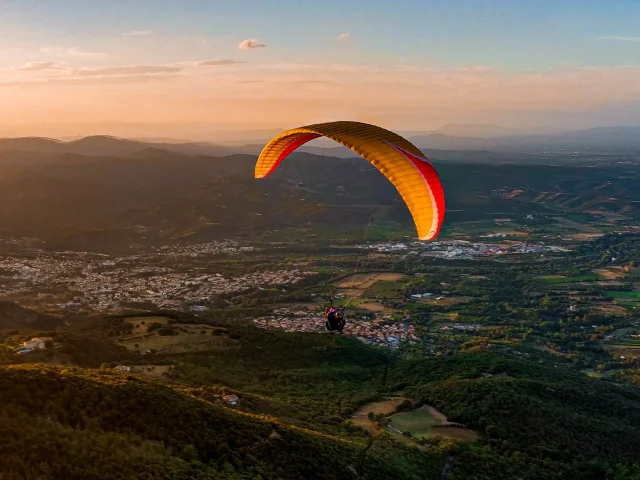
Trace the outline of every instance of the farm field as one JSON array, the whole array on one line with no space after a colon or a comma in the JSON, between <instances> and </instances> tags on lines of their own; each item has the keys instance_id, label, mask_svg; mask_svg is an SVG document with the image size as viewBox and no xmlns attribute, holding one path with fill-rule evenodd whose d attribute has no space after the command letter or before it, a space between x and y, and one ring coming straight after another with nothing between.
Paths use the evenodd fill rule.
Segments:
<instances>
[{"instance_id":1,"label":"farm field","mask_svg":"<svg viewBox=\"0 0 640 480\"><path fill-rule=\"evenodd\" d=\"M397 407L404 401L408 399L404 397L392 397L384 400L363 405L355 412L351 418L354 424L362 428L370 434L375 436L379 433L377 424L368 417L369 412L376 414L389 415L395 412Z\"/></svg>"},{"instance_id":2,"label":"farm field","mask_svg":"<svg viewBox=\"0 0 640 480\"><path fill-rule=\"evenodd\" d=\"M384 400L363 405L364 406L360 407L354 415L362 415L367 416L369 412L376 414L390 415L390 414L394 413L396 409L403 401L408 400L406 397L399 396L397 397L391 397Z\"/></svg>"},{"instance_id":3,"label":"farm field","mask_svg":"<svg viewBox=\"0 0 640 480\"><path fill-rule=\"evenodd\" d=\"M386 308L377 300L380 298L398 298L402 296L403 281L407 278L404 274L389 272L375 272L369 273L351 275L334 283L334 285L338 290L333 304L338 307L343 305L351 299L350 307L376 313L390 312L393 310Z\"/></svg>"},{"instance_id":4,"label":"farm field","mask_svg":"<svg viewBox=\"0 0 640 480\"><path fill-rule=\"evenodd\" d=\"M640 301L640 291L607 291L603 292L605 296L614 298L616 301L629 302L636 302Z\"/></svg>"},{"instance_id":5,"label":"farm field","mask_svg":"<svg viewBox=\"0 0 640 480\"><path fill-rule=\"evenodd\" d=\"M360 308L360 309L367 310L371 312L381 313L385 311L385 307L381 304L373 301L367 301L360 303L356 303L355 307L356 306Z\"/></svg>"},{"instance_id":6,"label":"farm field","mask_svg":"<svg viewBox=\"0 0 640 480\"><path fill-rule=\"evenodd\" d=\"M569 228L577 231L581 233L592 234L600 234L602 233L599 229L592 225L576 221L566 217L557 216L555 219L558 224L560 224L563 230Z\"/></svg>"},{"instance_id":7,"label":"farm field","mask_svg":"<svg viewBox=\"0 0 640 480\"><path fill-rule=\"evenodd\" d=\"M402 296L402 285L396 281L388 280L379 280L369 287L364 292L365 296L375 298L379 297L394 298L398 298Z\"/></svg>"},{"instance_id":8,"label":"farm field","mask_svg":"<svg viewBox=\"0 0 640 480\"><path fill-rule=\"evenodd\" d=\"M218 347L223 347L227 344L227 340L223 337L215 337L210 334L186 333L182 332L178 335L164 336L155 334L145 337L131 338L118 342L123 346L132 351L138 350L142 351L151 350L156 350L163 353L182 353L190 351L206 350Z\"/></svg>"},{"instance_id":9,"label":"farm field","mask_svg":"<svg viewBox=\"0 0 640 480\"><path fill-rule=\"evenodd\" d=\"M603 279L599 274L595 273L588 273L583 275L571 277L559 275L550 275L541 277L544 282L549 284L564 283L574 283L590 281L595 281Z\"/></svg>"},{"instance_id":10,"label":"farm field","mask_svg":"<svg viewBox=\"0 0 640 480\"><path fill-rule=\"evenodd\" d=\"M427 438L436 433L446 438L468 440L473 440L478 438L477 433L460 425L450 423L443 414L434 408L429 406L425 406L411 411L395 414L390 417L391 422L390 426L403 433L410 432L411 436L417 438Z\"/></svg>"},{"instance_id":11,"label":"farm field","mask_svg":"<svg viewBox=\"0 0 640 480\"><path fill-rule=\"evenodd\" d=\"M625 277L627 273L623 267L608 267L606 268L601 268L592 270L597 274L601 276L604 280L615 280L620 279Z\"/></svg>"},{"instance_id":12,"label":"farm field","mask_svg":"<svg viewBox=\"0 0 640 480\"><path fill-rule=\"evenodd\" d=\"M212 335L214 327L208 325L176 323L172 325L172 334L161 335L158 328L149 332L149 327L154 324L159 324L165 328L168 324L169 318L152 316L150 317L133 317L126 320L133 325L130 335L120 338L118 343L131 351L141 351L156 350L163 353L180 353L210 349L222 348L229 343L229 339L223 336Z\"/></svg>"},{"instance_id":13,"label":"farm field","mask_svg":"<svg viewBox=\"0 0 640 480\"><path fill-rule=\"evenodd\" d=\"M470 302L472 299L468 297L456 296L447 296L438 300L436 296L435 298L431 297L423 298L419 299L419 302L425 304L443 306L448 306L466 303Z\"/></svg>"}]
</instances>

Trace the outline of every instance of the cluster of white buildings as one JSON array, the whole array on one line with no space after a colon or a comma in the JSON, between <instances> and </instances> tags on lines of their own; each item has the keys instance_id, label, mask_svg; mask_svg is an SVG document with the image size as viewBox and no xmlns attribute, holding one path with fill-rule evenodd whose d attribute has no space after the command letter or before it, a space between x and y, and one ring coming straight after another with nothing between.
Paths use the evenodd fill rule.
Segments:
<instances>
[{"instance_id":1,"label":"cluster of white buildings","mask_svg":"<svg viewBox=\"0 0 640 480\"><path fill-rule=\"evenodd\" d=\"M349 333L355 336L361 341L368 344L391 348L396 348L401 345L418 343L420 340L416 334L414 325L407 322L396 322L390 323L385 319L376 319L369 321L356 321L347 326L345 330L349 329Z\"/></svg>"},{"instance_id":2,"label":"cluster of white buildings","mask_svg":"<svg viewBox=\"0 0 640 480\"><path fill-rule=\"evenodd\" d=\"M354 336L364 343L390 348L394 348L406 343L413 344L419 342L419 338L416 334L414 325L404 322L391 322L385 318L370 320L363 320L347 317L347 323L343 331L345 335ZM271 316L265 316L254 319L254 324L260 327L270 329L279 329L289 332L317 332L326 331L324 316L319 312L310 312L300 311L290 312L284 309L279 309Z\"/></svg>"},{"instance_id":3,"label":"cluster of white buildings","mask_svg":"<svg viewBox=\"0 0 640 480\"><path fill-rule=\"evenodd\" d=\"M541 245L535 245L523 243L503 244L494 244L476 243L460 240L453 241L433 242L427 245L423 248L422 255L439 258L458 259L469 259L480 257L515 254L528 254L561 251L568 251L560 247Z\"/></svg>"},{"instance_id":4,"label":"cluster of white buildings","mask_svg":"<svg viewBox=\"0 0 640 480\"><path fill-rule=\"evenodd\" d=\"M210 242L190 245L178 246L162 246L157 251L159 254L171 256L183 256L196 257L208 255L224 254L231 255L237 255L248 252L257 251L257 248L250 246L242 246L237 241L231 240L222 240L224 241Z\"/></svg>"},{"instance_id":5,"label":"cluster of white buildings","mask_svg":"<svg viewBox=\"0 0 640 480\"><path fill-rule=\"evenodd\" d=\"M299 310L294 312L284 309L275 309L272 316L266 316L255 318L254 322L257 326L270 329L279 329L291 332L317 332L325 329L325 319L321 312L311 312Z\"/></svg>"},{"instance_id":6,"label":"cluster of white buildings","mask_svg":"<svg viewBox=\"0 0 640 480\"><path fill-rule=\"evenodd\" d=\"M439 325L438 329L445 332L452 331L477 331L482 325L474 324L452 323L447 324L443 324Z\"/></svg>"},{"instance_id":7,"label":"cluster of white buildings","mask_svg":"<svg viewBox=\"0 0 640 480\"><path fill-rule=\"evenodd\" d=\"M410 242L400 243L396 242L376 243L364 245L358 245L358 248L385 253L395 253L416 254L441 258L458 259L468 259L476 257L510 254L520 254L541 253L547 251L569 251L560 247L540 245L533 245L522 243L515 243L507 245L476 243L463 240L449 240L447 241L438 241L426 243L422 242ZM507 236L504 234L485 235L486 238Z\"/></svg>"}]
</instances>

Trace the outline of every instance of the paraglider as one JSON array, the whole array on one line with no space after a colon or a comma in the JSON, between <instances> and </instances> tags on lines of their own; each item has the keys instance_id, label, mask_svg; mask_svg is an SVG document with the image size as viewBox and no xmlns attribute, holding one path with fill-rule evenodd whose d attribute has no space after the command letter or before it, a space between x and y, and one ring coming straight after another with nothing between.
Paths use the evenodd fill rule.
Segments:
<instances>
[{"instance_id":1,"label":"paraglider","mask_svg":"<svg viewBox=\"0 0 640 480\"><path fill-rule=\"evenodd\" d=\"M346 323L345 314L343 314L351 301L350 300L340 308L336 308L334 305L334 294L330 288L329 295L330 301L329 305L325 307L324 314L326 319L325 326L328 331L336 331L342 335Z\"/></svg>"},{"instance_id":2,"label":"paraglider","mask_svg":"<svg viewBox=\"0 0 640 480\"><path fill-rule=\"evenodd\" d=\"M328 331L338 331L341 335L346 322L345 323L344 312L345 308L337 309L332 306L325 308L325 315L326 319L325 326Z\"/></svg>"},{"instance_id":3,"label":"paraglider","mask_svg":"<svg viewBox=\"0 0 640 480\"><path fill-rule=\"evenodd\" d=\"M369 124L351 121L337 121L333 122L314 124L292 129L281 134L269 141L260 154L255 167L255 178L264 178L271 174L288 155L307 142L320 137L326 137L350 149L372 164L391 181L398 191L411 213L420 240L432 240L439 234L445 211L444 193L435 169L418 148L402 137L388 130Z\"/></svg>"}]
</instances>

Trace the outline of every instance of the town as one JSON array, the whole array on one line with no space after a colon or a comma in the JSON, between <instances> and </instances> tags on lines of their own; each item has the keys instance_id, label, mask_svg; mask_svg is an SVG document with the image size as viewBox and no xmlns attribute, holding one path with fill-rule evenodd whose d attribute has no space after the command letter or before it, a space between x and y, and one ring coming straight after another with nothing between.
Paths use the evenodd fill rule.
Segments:
<instances>
[{"instance_id":1,"label":"town","mask_svg":"<svg viewBox=\"0 0 640 480\"><path fill-rule=\"evenodd\" d=\"M390 314L379 318L370 318L373 316L361 316L349 317L343 332L347 335L355 337L366 344L390 348L397 348L402 345L419 343L420 339L416 334L414 325L407 322L393 322ZM276 309L271 316L264 316L254 319L254 324L261 328L274 329L279 329L289 332L317 332L325 331L325 319L320 312L311 312L302 310L292 311L284 309Z\"/></svg>"},{"instance_id":2,"label":"town","mask_svg":"<svg viewBox=\"0 0 640 480\"><path fill-rule=\"evenodd\" d=\"M273 270L259 271L231 277L200 267L188 269L181 266L173 266L168 259L182 257L188 262L189 258L216 255L237 255L241 252L255 251L254 247L240 247L236 242L226 241L180 247L164 247L151 254L113 257L81 252L64 252L54 253L38 251L30 255L8 255L0 258L0 269L3 273L3 298L12 299L33 295L39 300L41 305L54 309L102 312L121 309L131 302L152 304L162 308L198 311L206 309L205 303L216 295L247 291L253 288L280 287L296 283L315 272L277 268Z\"/></svg>"},{"instance_id":3,"label":"town","mask_svg":"<svg viewBox=\"0 0 640 480\"><path fill-rule=\"evenodd\" d=\"M21 301L27 298L50 311L104 312L121 310L133 304L152 305L161 308L188 311L206 311L213 296L247 292L253 289L280 288L298 283L303 279L317 274L317 270L307 267L300 269L301 263L284 267L276 265L257 271L235 275L223 274L207 263L211 259L233 259L263 249L250 245L242 245L233 239L189 245L173 245L156 248L145 254L116 256L85 252L54 252L30 249L0 257L0 280L4 299ZM452 240L425 244L418 242L383 242L360 245L356 247L368 251L372 250L388 255L420 256L447 259L471 259L513 254L542 254L546 252L568 252L564 247L520 243L496 244L475 243L461 240ZM20 241L9 239L4 244L21 245Z\"/></svg>"}]
</instances>

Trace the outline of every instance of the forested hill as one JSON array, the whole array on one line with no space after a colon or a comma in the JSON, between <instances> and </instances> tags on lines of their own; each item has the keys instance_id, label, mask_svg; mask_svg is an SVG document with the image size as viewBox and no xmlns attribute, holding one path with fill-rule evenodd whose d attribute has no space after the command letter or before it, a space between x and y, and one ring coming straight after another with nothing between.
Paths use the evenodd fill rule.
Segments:
<instances>
[{"instance_id":1,"label":"forested hill","mask_svg":"<svg viewBox=\"0 0 640 480\"><path fill-rule=\"evenodd\" d=\"M127 249L130 244L161 245L173 242L200 242L232 237L258 237L280 235L285 238L326 234L327 228L340 237L357 232L359 237L371 217L377 230L392 231L398 236L414 234L414 226L406 206L391 183L363 159L339 159L303 153L294 154L266 180L253 179L255 156L235 155L224 157L188 156L161 150L148 150L128 158L89 156L75 154L45 155L8 152L0 154L0 202L13 208L0 210L0 237L38 237L53 248L92 251ZM582 213L594 211L616 215L640 216L639 172L635 166L623 164L592 166L510 165L452 162L435 158L434 162L443 183L447 205L444 228L455 222L492 219L502 216L552 213L556 211Z\"/></svg>"},{"instance_id":2,"label":"forested hill","mask_svg":"<svg viewBox=\"0 0 640 480\"><path fill-rule=\"evenodd\" d=\"M542 356L519 356L500 346L474 348L448 356L427 358L394 356L347 337L322 334L290 334L227 323L226 327L235 348L175 355L170 383L107 370L26 365L0 366L0 467L5 479L104 479L115 478L180 479L293 479L426 480L439 478L446 463L448 480L603 480L634 480L640 475L640 390L630 385L589 378L579 371ZM362 404L399 391L418 402L435 406L451 421L464 424L481 434L478 440L453 444L436 438L425 441L422 451L399 443L384 434L373 442L349 420ZM222 393L238 393L241 402L232 409L219 400ZM93 342L106 342L94 327ZM70 333L54 339L68 342ZM108 319L112 328L117 318Z\"/></svg>"},{"instance_id":3,"label":"forested hill","mask_svg":"<svg viewBox=\"0 0 640 480\"><path fill-rule=\"evenodd\" d=\"M389 379L407 387L407 391L442 410L449 419L479 428L486 436L484 449L466 449L456 457L451 479L509 479L518 478L545 479L640 479L640 390L634 387L590 379L577 371L550 365L541 361L522 360L489 353L474 353L428 360L407 360L397 363Z\"/></svg>"},{"instance_id":4,"label":"forested hill","mask_svg":"<svg viewBox=\"0 0 640 480\"><path fill-rule=\"evenodd\" d=\"M62 323L60 319L51 315L47 315L31 310L23 308L13 302L4 301L0 301L0 329L23 329L27 328L34 329L41 329L45 330L54 329Z\"/></svg>"},{"instance_id":5,"label":"forested hill","mask_svg":"<svg viewBox=\"0 0 640 480\"><path fill-rule=\"evenodd\" d=\"M4 480L31 478L80 480L97 479L251 479L372 479L436 479L443 461L443 455L436 449L431 453L395 446L386 450L383 441L365 453L365 444L287 426L273 418L242 413L217 406L198 398L188 389L175 389L128 375L38 366L0 367L0 471Z\"/></svg>"}]
</instances>

